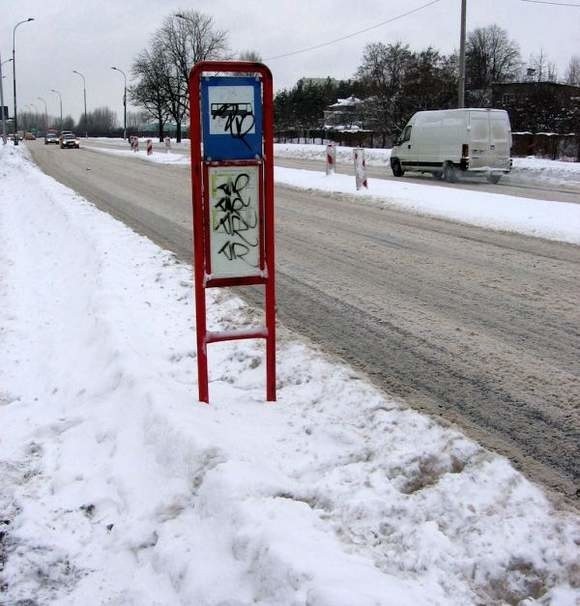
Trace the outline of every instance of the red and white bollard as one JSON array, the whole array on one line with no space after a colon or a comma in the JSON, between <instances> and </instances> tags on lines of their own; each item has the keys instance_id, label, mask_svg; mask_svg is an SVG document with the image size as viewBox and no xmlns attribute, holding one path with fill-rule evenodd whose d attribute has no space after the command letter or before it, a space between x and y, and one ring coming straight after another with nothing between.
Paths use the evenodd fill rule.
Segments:
<instances>
[{"instance_id":1,"label":"red and white bollard","mask_svg":"<svg viewBox=\"0 0 580 606\"><path fill-rule=\"evenodd\" d=\"M151 139L147 139L146 146L147 154L148 156L152 155L153 151L153 146L152 141Z\"/></svg>"},{"instance_id":2,"label":"red and white bollard","mask_svg":"<svg viewBox=\"0 0 580 606\"><path fill-rule=\"evenodd\" d=\"M356 185L356 189L359 190L362 188L368 189L367 174L366 168L365 151L363 148L354 148L353 153L354 161L354 165Z\"/></svg>"},{"instance_id":3,"label":"red and white bollard","mask_svg":"<svg viewBox=\"0 0 580 606\"><path fill-rule=\"evenodd\" d=\"M137 136L132 136L131 139L131 148L134 153L138 152L139 146L139 140Z\"/></svg>"},{"instance_id":4,"label":"red and white bollard","mask_svg":"<svg viewBox=\"0 0 580 606\"><path fill-rule=\"evenodd\" d=\"M336 145L333 143L326 145L326 175L331 175L335 173L336 161Z\"/></svg>"}]
</instances>

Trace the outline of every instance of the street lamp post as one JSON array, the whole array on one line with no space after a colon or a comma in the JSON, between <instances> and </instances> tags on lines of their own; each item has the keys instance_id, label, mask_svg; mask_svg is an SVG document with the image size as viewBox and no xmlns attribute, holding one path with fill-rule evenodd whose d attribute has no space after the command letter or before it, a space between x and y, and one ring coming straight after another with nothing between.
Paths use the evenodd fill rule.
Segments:
<instances>
[{"instance_id":1,"label":"street lamp post","mask_svg":"<svg viewBox=\"0 0 580 606\"><path fill-rule=\"evenodd\" d=\"M48 120L47 103L45 99L41 97L37 97L37 99L42 101L43 102L45 107L44 122L44 127L45 135L48 129Z\"/></svg>"},{"instance_id":2,"label":"street lamp post","mask_svg":"<svg viewBox=\"0 0 580 606\"><path fill-rule=\"evenodd\" d=\"M12 51L13 75L14 118L14 144L18 146L17 125L17 103L16 80L16 73L15 50L15 38L16 30L19 26L23 24L34 20L34 18L29 18L19 22L14 26L13 31L13 47Z\"/></svg>"},{"instance_id":3,"label":"street lamp post","mask_svg":"<svg viewBox=\"0 0 580 606\"><path fill-rule=\"evenodd\" d=\"M9 60L2 61L0 53L0 107L2 127L2 133L3 141L7 140L6 139L6 117L4 111L3 81L4 77L2 73L2 65L11 61L12 61L12 58L8 59Z\"/></svg>"},{"instance_id":4,"label":"street lamp post","mask_svg":"<svg viewBox=\"0 0 580 606\"><path fill-rule=\"evenodd\" d=\"M83 81L83 85L84 105L84 112L85 134L85 138L88 138L87 123L87 115L86 92L86 83L85 76L77 70L73 70L73 72L81 77Z\"/></svg>"},{"instance_id":5,"label":"street lamp post","mask_svg":"<svg viewBox=\"0 0 580 606\"><path fill-rule=\"evenodd\" d=\"M62 101L62 97L60 92L54 89L51 89L51 91L59 96L60 104L60 131L62 131L63 123Z\"/></svg>"},{"instance_id":6,"label":"street lamp post","mask_svg":"<svg viewBox=\"0 0 580 606\"><path fill-rule=\"evenodd\" d=\"M123 138L125 141L127 137L126 132L127 117L126 106L127 84L127 79L126 75L122 70L117 67L112 66L111 69L119 72L123 75L124 79L124 93L123 97L124 113L124 123Z\"/></svg>"}]
</instances>

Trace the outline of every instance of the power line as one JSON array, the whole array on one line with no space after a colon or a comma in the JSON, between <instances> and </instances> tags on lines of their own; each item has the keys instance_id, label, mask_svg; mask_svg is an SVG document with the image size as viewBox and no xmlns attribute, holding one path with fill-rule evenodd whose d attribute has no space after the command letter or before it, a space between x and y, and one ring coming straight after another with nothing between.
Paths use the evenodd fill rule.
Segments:
<instances>
[{"instance_id":1,"label":"power line","mask_svg":"<svg viewBox=\"0 0 580 606\"><path fill-rule=\"evenodd\" d=\"M559 2L553 2L546 0L519 0L523 2L550 5L554 6L571 7L580 8L580 4L569 3Z\"/></svg>"},{"instance_id":2,"label":"power line","mask_svg":"<svg viewBox=\"0 0 580 606\"><path fill-rule=\"evenodd\" d=\"M369 31L373 30L420 11L441 1L442 0L431 0L431 1L423 5L374 25L338 38L306 48L275 56L268 58L264 60L273 60L291 56L325 47L336 43L356 36Z\"/></svg>"}]
</instances>

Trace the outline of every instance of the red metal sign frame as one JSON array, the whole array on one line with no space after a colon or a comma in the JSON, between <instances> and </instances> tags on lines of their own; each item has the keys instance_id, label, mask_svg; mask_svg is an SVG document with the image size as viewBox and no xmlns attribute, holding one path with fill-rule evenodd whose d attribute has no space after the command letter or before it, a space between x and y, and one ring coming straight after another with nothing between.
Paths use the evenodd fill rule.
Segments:
<instances>
[{"instance_id":1,"label":"red metal sign frame","mask_svg":"<svg viewBox=\"0 0 580 606\"><path fill-rule=\"evenodd\" d=\"M205 61L195 64L189 75L191 164L194 254L194 283L196 316L198 383L199 398L201 402L209 403L209 389L207 344L231 340L264 338L266 347L266 397L268 401L276 401L276 331L274 199L273 108L273 84L272 75L268 67L260 63L235 61ZM260 275L242 277L212 278L210 269L209 238L208 168L216 166L247 166L261 164L259 187L263 193L260 205ZM216 73L259 74L262 84L263 149L262 158L255 161L241 160L229 160L225 162L208 162L203 160L202 149L201 82L203 75ZM207 332L207 313L206 288L230 286L264 285L265 326L257 329L217 332Z\"/></svg>"}]
</instances>

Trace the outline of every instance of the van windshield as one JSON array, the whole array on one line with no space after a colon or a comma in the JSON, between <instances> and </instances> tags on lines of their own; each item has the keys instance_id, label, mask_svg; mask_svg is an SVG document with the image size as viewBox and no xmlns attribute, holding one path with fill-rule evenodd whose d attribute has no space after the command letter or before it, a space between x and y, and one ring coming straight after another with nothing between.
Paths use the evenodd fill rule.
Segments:
<instances>
[{"instance_id":1,"label":"van windshield","mask_svg":"<svg viewBox=\"0 0 580 606\"><path fill-rule=\"evenodd\" d=\"M410 139L411 135L412 126L411 125L407 125L404 130L400 140L401 143L408 141Z\"/></svg>"}]
</instances>

